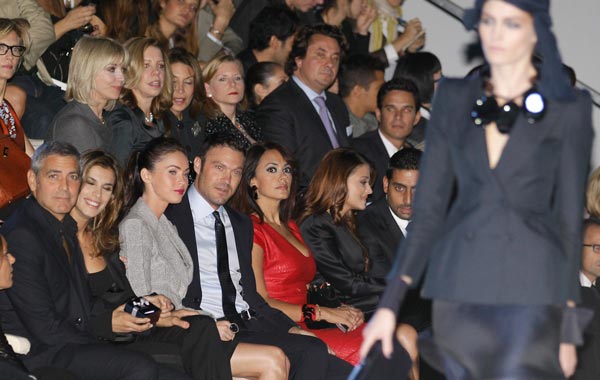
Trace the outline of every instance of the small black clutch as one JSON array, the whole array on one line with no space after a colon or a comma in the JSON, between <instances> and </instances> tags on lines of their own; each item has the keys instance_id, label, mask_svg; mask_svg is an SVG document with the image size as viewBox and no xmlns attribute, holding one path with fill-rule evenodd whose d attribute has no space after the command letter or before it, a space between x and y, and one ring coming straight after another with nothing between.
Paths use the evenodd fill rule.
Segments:
<instances>
[{"instance_id":1,"label":"small black clutch","mask_svg":"<svg viewBox=\"0 0 600 380\"><path fill-rule=\"evenodd\" d=\"M134 316L138 318L150 318L150 322L155 326L161 314L161 310L146 299L142 297L135 297L125 304L125 312L129 313Z\"/></svg>"}]
</instances>

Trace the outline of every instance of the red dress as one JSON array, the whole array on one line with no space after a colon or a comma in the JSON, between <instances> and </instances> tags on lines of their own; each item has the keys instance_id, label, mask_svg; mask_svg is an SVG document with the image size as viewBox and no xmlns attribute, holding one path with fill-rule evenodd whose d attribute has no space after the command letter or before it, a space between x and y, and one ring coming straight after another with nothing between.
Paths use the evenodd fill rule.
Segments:
<instances>
[{"instance_id":1,"label":"red dress","mask_svg":"<svg viewBox=\"0 0 600 380\"><path fill-rule=\"evenodd\" d=\"M316 264L311 252L307 258L280 234L267 223L260 223L260 218L251 215L254 227L254 243L263 248L263 267L265 284L269 297L292 304L302 305L306 303L307 284L311 282L316 272ZM314 333L328 345L336 354L340 358L354 365L359 364L359 350L362 339L362 331L365 326L365 323L355 330L345 333L336 328L311 330L302 323L297 321L302 327ZM288 227L290 231L298 240L304 244L296 222L290 221Z\"/></svg>"}]
</instances>

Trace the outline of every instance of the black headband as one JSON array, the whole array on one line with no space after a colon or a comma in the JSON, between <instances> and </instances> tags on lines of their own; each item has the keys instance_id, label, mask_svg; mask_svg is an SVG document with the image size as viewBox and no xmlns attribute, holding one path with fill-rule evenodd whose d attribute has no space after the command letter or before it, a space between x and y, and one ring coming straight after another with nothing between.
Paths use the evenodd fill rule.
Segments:
<instances>
[{"instance_id":1,"label":"black headband","mask_svg":"<svg viewBox=\"0 0 600 380\"><path fill-rule=\"evenodd\" d=\"M502 0L531 14L534 21L534 26L537 38L536 51L542 57L542 62L538 80L537 87L542 94L549 99L566 101L575 99L575 92L564 69L557 45L556 39L552 31L552 21L549 12L549 0ZM474 8L466 10L463 19L463 23L468 30L474 29L477 25L480 19L483 5L487 0L476 0Z\"/></svg>"}]
</instances>

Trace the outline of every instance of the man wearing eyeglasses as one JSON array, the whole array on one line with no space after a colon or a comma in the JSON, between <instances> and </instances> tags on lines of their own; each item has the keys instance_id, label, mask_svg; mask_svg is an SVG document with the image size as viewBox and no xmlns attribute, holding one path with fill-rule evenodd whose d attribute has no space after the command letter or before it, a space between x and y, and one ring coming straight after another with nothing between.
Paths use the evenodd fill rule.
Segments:
<instances>
[{"instance_id":1,"label":"man wearing eyeglasses","mask_svg":"<svg viewBox=\"0 0 600 380\"><path fill-rule=\"evenodd\" d=\"M572 380L591 380L600 378L600 294L596 285L597 281L600 276L600 219L594 218L590 218L584 222L581 268L580 269L580 278L582 306L594 310L595 314L594 318L586 330L584 336L584 345L579 347L578 352L578 366Z\"/></svg>"}]
</instances>

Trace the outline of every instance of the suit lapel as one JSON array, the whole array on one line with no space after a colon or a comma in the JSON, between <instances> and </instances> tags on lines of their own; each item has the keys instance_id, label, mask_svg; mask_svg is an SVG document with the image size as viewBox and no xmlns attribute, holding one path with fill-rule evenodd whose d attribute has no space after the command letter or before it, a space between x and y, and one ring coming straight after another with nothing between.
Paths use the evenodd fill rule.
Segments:
<instances>
[{"instance_id":1,"label":"suit lapel","mask_svg":"<svg viewBox=\"0 0 600 380\"><path fill-rule=\"evenodd\" d=\"M326 130L317 111L316 110L312 102L300 87L296 84L294 80L291 79L287 82L290 83L290 87L295 93L295 98L303 104L298 105L300 109L310 109L310 111L305 114L308 119L306 122L309 126L312 126L312 130L320 134L322 139L333 149ZM332 115L336 128L337 130L339 124ZM329 100L326 100L326 103L329 109ZM347 138L343 140L348 144ZM341 147L342 145L338 138Z\"/></svg>"}]
</instances>

